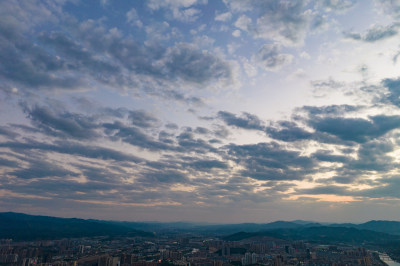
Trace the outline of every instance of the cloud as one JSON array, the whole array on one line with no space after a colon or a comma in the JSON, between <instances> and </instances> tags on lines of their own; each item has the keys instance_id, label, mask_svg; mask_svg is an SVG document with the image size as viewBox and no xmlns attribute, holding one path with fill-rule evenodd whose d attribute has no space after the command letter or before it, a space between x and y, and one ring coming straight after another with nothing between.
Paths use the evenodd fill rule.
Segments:
<instances>
[{"instance_id":1,"label":"cloud","mask_svg":"<svg viewBox=\"0 0 400 266\"><path fill-rule=\"evenodd\" d=\"M236 21L234 24L236 27L244 31L251 31L251 29L252 19L245 15L241 15Z\"/></svg>"},{"instance_id":2,"label":"cloud","mask_svg":"<svg viewBox=\"0 0 400 266\"><path fill-rule=\"evenodd\" d=\"M226 22L230 20L232 17L232 13L228 12L224 12L226 13L222 13L215 16L215 20L218 21Z\"/></svg>"},{"instance_id":3,"label":"cloud","mask_svg":"<svg viewBox=\"0 0 400 266\"><path fill-rule=\"evenodd\" d=\"M341 82L336 81L331 78L327 79L329 80L319 80L311 81L311 85L312 85L314 89L313 92L316 97L324 97L328 94L332 92L338 91L340 89L345 85Z\"/></svg>"},{"instance_id":4,"label":"cloud","mask_svg":"<svg viewBox=\"0 0 400 266\"><path fill-rule=\"evenodd\" d=\"M64 15L62 11L62 7L66 1L64 0L47 1L35 0L11 0L0 3L0 32L7 33L8 37L15 36L19 33L24 32L31 28L41 25L46 22L57 23ZM13 30L18 30L14 32Z\"/></svg>"},{"instance_id":5,"label":"cloud","mask_svg":"<svg viewBox=\"0 0 400 266\"><path fill-rule=\"evenodd\" d=\"M331 11L342 12L346 11L353 7L357 4L358 0L321 0L322 4L326 9L327 11Z\"/></svg>"},{"instance_id":6,"label":"cloud","mask_svg":"<svg viewBox=\"0 0 400 266\"><path fill-rule=\"evenodd\" d=\"M172 149L172 147L162 142L156 140L142 131L142 130L136 127L131 127L124 124L118 121L111 123L105 123L102 125L105 129L105 133L113 140L119 140L141 148L152 150L167 150Z\"/></svg>"},{"instance_id":7,"label":"cloud","mask_svg":"<svg viewBox=\"0 0 400 266\"><path fill-rule=\"evenodd\" d=\"M383 178L377 181L380 182L375 186L369 189L362 190L357 193L358 195L370 198L393 198L397 199L400 197L398 193L399 189L400 189L399 176L392 176L394 177L387 178Z\"/></svg>"},{"instance_id":8,"label":"cloud","mask_svg":"<svg viewBox=\"0 0 400 266\"><path fill-rule=\"evenodd\" d=\"M36 161L28 160L30 164L29 167L16 170L8 173L11 175L24 179L33 179L38 178L55 177L59 177L61 178L69 176L76 176L76 173L65 169L62 167L58 166L53 163L47 162L42 159Z\"/></svg>"},{"instance_id":9,"label":"cloud","mask_svg":"<svg viewBox=\"0 0 400 266\"><path fill-rule=\"evenodd\" d=\"M400 2L397 0L378 0L377 2L380 4L384 12L393 16L393 17L397 19L400 18Z\"/></svg>"},{"instance_id":10,"label":"cloud","mask_svg":"<svg viewBox=\"0 0 400 266\"><path fill-rule=\"evenodd\" d=\"M252 145L237 145L231 144L226 147L230 159L245 169L240 171L241 175L253 178L259 180L300 180L304 179L306 175L312 172L315 165L313 159L305 156L301 156L299 152L295 151L287 150L284 147L272 142L273 143L260 143Z\"/></svg>"},{"instance_id":11,"label":"cloud","mask_svg":"<svg viewBox=\"0 0 400 266\"><path fill-rule=\"evenodd\" d=\"M45 52L45 50L33 45L29 40L19 36L17 39L10 42L3 39L0 52L0 57L1 61L0 66L0 75L4 81L8 81L9 87L15 87L17 85L27 88L33 86L39 88L43 88L47 89L51 88L74 89L79 89L83 83L83 77L77 72L75 76L69 72L65 71L65 75L52 75L52 73L58 73L62 70L66 70L66 65L61 61Z\"/></svg>"},{"instance_id":12,"label":"cloud","mask_svg":"<svg viewBox=\"0 0 400 266\"><path fill-rule=\"evenodd\" d=\"M167 9L170 13L171 18L181 21L188 22L192 22L198 19L200 14L200 10L192 7L194 6L207 4L207 0L169 0L163 1L151 0L147 0L147 7L152 10Z\"/></svg>"},{"instance_id":13,"label":"cloud","mask_svg":"<svg viewBox=\"0 0 400 266\"><path fill-rule=\"evenodd\" d=\"M144 160L133 155L128 154L115 150L98 146L84 145L72 142L66 141L58 141L54 144L50 144L38 142L33 140L29 140L29 143L17 142L6 142L0 143L0 147L6 148L10 148L16 152L22 152L26 153L26 150L35 150L47 152L54 152L58 153L84 157L96 159L109 160L121 161L134 162L141 162Z\"/></svg>"},{"instance_id":14,"label":"cloud","mask_svg":"<svg viewBox=\"0 0 400 266\"><path fill-rule=\"evenodd\" d=\"M257 116L247 113L242 113L242 117L239 117L234 114L224 111L219 111L217 116L224 121L227 125L234 126L239 128L248 129L259 130L263 130L264 128L263 123Z\"/></svg>"},{"instance_id":15,"label":"cloud","mask_svg":"<svg viewBox=\"0 0 400 266\"><path fill-rule=\"evenodd\" d=\"M3 158L0 157L0 165L4 167L18 167L19 165L20 164L16 161L10 160Z\"/></svg>"},{"instance_id":16,"label":"cloud","mask_svg":"<svg viewBox=\"0 0 400 266\"><path fill-rule=\"evenodd\" d=\"M398 23L387 26L375 26L369 29L368 29L366 33L362 35L358 33L344 33L345 37L355 40L367 42L374 42L386 39L394 36L398 34L398 29L399 25Z\"/></svg>"},{"instance_id":17,"label":"cloud","mask_svg":"<svg viewBox=\"0 0 400 266\"><path fill-rule=\"evenodd\" d=\"M39 32L40 28L34 29L28 35L15 28L10 31L19 33L12 34L0 31L1 44L0 55L0 76L3 80L4 85L10 88L18 87L23 92L30 92L34 86L36 91L41 90L92 90L98 86L121 91L127 91L138 94L143 92L150 95L157 95L161 97L171 97L171 90L181 95L180 99L189 103L195 103L202 104L199 97L185 95L181 90L188 88L202 89L209 86L218 87L233 85L237 82L235 75L236 64L232 61L228 61L210 50L202 50L194 44L179 42L171 46L153 42L142 43L130 36L126 36L116 28L109 29L100 21L87 20L80 22L76 19L60 17L66 20L58 25L60 29Z\"/></svg>"},{"instance_id":18,"label":"cloud","mask_svg":"<svg viewBox=\"0 0 400 266\"><path fill-rule=\"evenodd\" d=\"M140 19L135 8L131 8L126 14L126 16L127 22L140 28L144 27L143 26L143 24Z\"/></svg>"},{"instance_id":19,"label":"cloud","mask_svg":"<svg viewBox=\"0 0 400 266\"><path fill-rule=\"evenodd\" d=\"M285 121L279 121L281 122L277 123L277 127L266 127L265 132L272 138L283 141L288 142L303 140L311 139L313 135L313 133L305 130L295 124L296 123Z\"/></svg>"},{"instance_id":20,"label":"cloud","mask_svg":"<svg viewBox=\"0 0 400 266\"><path fill-rule=\"evenodd\" d=\"M208 142L204 140L199 138L195 138L194 134L190 132L183 132L176 137L179 145L178 151L183 152L195 152L200 153L211 152L215 152L216 150Z\"/></svg>"},{"instance_id":21,"label":"cloud","mask_svg":"<svg viewBox=\"0 0 400 266\"><path fill-rule=\"evenodd\" d=\"M172 84L183 86L182 82L192 84L205 85L212 81L229 83L233 83L233 67L231 63L222 59L208 51L202 51L195 46L188 43L179 43L174 46L166 48L159 45L155 46L142 46L130 39L124 39L116 34L116 36L110 35L109 40L102 43L110 44L103 47L98 47L100 53L106 53L112 56L112 58L121 64L126 70L135 75L131 82L142 84L147 88L155 87L160 88L157 82L151 82L148 78L159 81L167 88L172 87ZM103 27L97 26L90 22L87 22L79 34L89 42L91 47L96 49L100 40L103 40L105 35L109 35Z\"/></svg>"},{"instance_id":22,"label":"cloud","mask_svg":"<svg viewBox=\"0 0 400 266\"><path fill-rule=\"evenodd\" d=\"M330 116L328 117L335 116L344 116L345 114L349 114L354 113L362 108L361 106L357 106L345 104L341 105L337 105L317 106L305 106L298 108L295 109L296 113L305 111L310 117L311 120L322 116Z\"/></svg>"},{"instance_id":23,"label":"cloud","mask_svg":"<svg viewBox=\"0 0 400 266\"><path fill-rule=\"evenodd\" d=\"M230 82L233 78L233 67L227 62L206 51L201 51L188 44L181 43L174 47L168 49L165 60L165 67L171 78L178 77L186 81L201 84L205 84L210 81L215 80L223 80Z\"/></svg>"},{"instance_id":24,"label":"cloud","mask_svg":"<svg viewBox=\"0 0 400 266\"><path fill-rule=\"evenodd\" d=\"M99 135L96 131L98 125L94 123L90 118L76 114L72 114L67 112L61 113L63 114L58 114L46 107L35 106L31 108L26 107L25 111L34 124L45 134L57 136L62 137L68 137L78 139L92 139L98 137Z\"/></svg>"},{"instance_id":25,"label":"cloud","mask_svg":"<svg viewBox=\"0 0 400 266\"><path fill-rule=\"evenodd\" d=\"M164 184L185 183L189 182L188 181L188 177L183 173L178 171L172 170L170 170L158 171L158 169L155 171L149 171L143 174L143 178L142 176L138 181L147 184L156 184L160 185Z\"/></svg>"},{"instance_id":26,"label":"cloud","mask_svg":"<svg viewBox=\"0 0 400 266\"><path fill-rule=\"evenodd\" d=\"M310 15L306 8L306 1L300 0L292 1L270 0L265 1L258 0L254 1L244 0L224 0L225 5L227 5L233 13L251 13L256 19L254 24L251 19L243 14L239 19L235 25L251 34L255 37L281 42L285 45L297 45L303 43L310 21Z\"/></svg>"},{"instance_id":27,"label":"cloud","mask_svg":"<svg viewBox=\"0 0 400 266\"><path fill-rule=\"evenodd\" d=\"M326 15L315 15L311 23L310 24L310 30L315 31L321 31L326 29L329 27L328 18Z\"/></svg>"},{"instance_id":28,"label":"cloud","mask_svg":"<svg viewBox=\"0 0 400 266\"><path fill-rule=\"evenodd\" d=\"M157 118L150 114L142 110L136 110L134 111L129 111L128 117L132 124L138 127L143 128L148 128L152 127L160 121Z\"/></svg>"},{"instance_id":29,"label":"cloud","mask_svg":"<svg viewBox=\"0 0 400 266\"><path fill-rule=\"evenodd\" d=\"M204 135L205 134L209 134L210 132L211 131L206 128L202 127L195 127L197 128L193 131L196 133Z\"/></svg>"},{"instance_id":30,"label":"cloud","mask_svg":"<svg viewBox=\"0 0 400 266\"><path fill-rule=\"evenodd\" d=\"M252 58L255 62L259 63L262 67L266 69L266 70L275 71L279 70L285 66L289 65L292 61L293 60L293 56L289 54L280 53L281 47L277 44L267 44L263 46L260 49Z\"/></svg>"},{"instance_id":31,"label":"cloud","mask_svg":"<svg viewBox=\"0 0 400 266\"><path fill-rule=\"evenodd\" d=\"M227 164L221 161L215 160L199 160L189 164L189 166L197 170L204 171L209 171L209 170L214 168L221 169L226 169L228 168Z\"/></svg>"},{"instance_id":32,"label":"cloud","mask_svg":"<svg viewBox=\"0 0 400 266\"><path fill-rule=\"evenodd\" d=\"M164 126L169 129L175 130L179 128L178 125L177 125L174 123L169 123Z\"/></svg>"},{"instance_id":33,"label":"cloud","mask_svg":"<svg viewBox=\"0 0 400 266\"><path fill-rule=\"evenodd\" d=\"M327 162L333 162L346 163L350 161L351 159L352 158L344 155L338 155L332 154L332 152L328 150L319 150L311 155L311 156L320 161Z\"/></svg>"},{"instance_id":34,"label":"cloud","mask_svg":"<svg viewBox=\"0 0 400 266\"><path fill-rule=\"evenodd\" d=\"M320 186L312 188L302 189L296 189L296 192L299 194L318 195L348 195L350 194L345 187L338 186L334 185L326 185L324 186Z\"/></svg>"},{"instance_id":35,"label":"cloud","mask_svg":"<svg viewBox=\"0 0 400 266\"><path fill-rule=\"evenodd\" d=\"M372 139L383 136L390 131L399 127L400 125L400 116L388 116L381 115L377 116L373 116L368 120L360 118L353 118L331 117L322 118L309 121L310 126L311 126L316 130L320 132L327 133L335 136L343 140L356 142L363 143Z\"/></svg>"},{"instance_id":36,"label":"cloud","mask_svg":"<svg viewBox=\"0 0 400 266\"><path fill-rule=\"evenodd\" d=\"M386 155L394 150L393 143L389 140L382 139L384 140L375 140L365 144L360 147L358 151L358 160L351 161L348 165L349 169L359 170L372 171L376 171L382 173L386 173L393 169L395 169L399 166L394 161L393 157Z\"/></svg>"},{"instance_id":37,"label":"cloud","mask_svg":"<svg viewBox=\"0 0 400 266\"><path fill-rule=\"evenodd\" d=\"M13 139L19 135L20 134L18 134L10 129L4 126L1 126L0 129L0 135L4 136L8 138Z\"/></svg>"},{"instance_id":38,"label":"cloud","mask_svg":"<svg viewBox=\"0 0 400 266\"><path fill-rule=\"evenodd\" d=\"M397 197L399 185L397 153L400 118L397 114L400 94L400 81L396 78L383 79L380 85L370 85L366 79L359 89L373 100L362 105L323 105L336 99L311 99L311 105L295 108L287 120L266 121L260 115L237 111L238 95L247 96L246 88L234 92L240 80L256 88L264 78L274 80L274 73L264 72L264 77L256 75L257 64L268 71L278 71L295 61L294 52L309 51L313 56L300 54L311 64L321 51L311 51L309 46L299 48L306 40L314 42L319 36L306 34L319 34L331 19L338 20L337 26L343 25L339 14L355 6L356 0L225 0L223 6L202 0L148 0L126 8L105 0L106 5L94 7L95 13L102 12L102 17L84 11L92 8L77 2L11 0L0 2L0 78L5 100L1 99L3 123L0 128L1 204L7 201L12 206L46 206L46 210L71 210L71 203L78 210L121 210L140 215L147 211L157 220L155 208L169 215L167 219L174 219L176 212L203 212L223 209L264 209L287 204L289 196L326 194L371 199ZM387 26L374 26L364 32L348 35L363 42L376 42L398 35L398 25L394 23ZM346 92L346 88L360 83L345 83L329 77L325 79L315 79L309 84L318 97L333 91ZM243 138L243 129L250 130L267 143ZM382 4L394 7L394 2L381 0ZM226 112L214 107L221 104L227 107ZM248 77L238 75L239 69L247 72ZM347 77L348 72L340 72Z\"/></svg>"},{"instance_id":39,"label":"cloud","mask_svg":"<svg viewBox=\"0 0 400 266\"><path fill-rule=\"evenodd\" d=\"M382 98L381 101L386 102L388 102L396 106L400 106L400 78L398 79L385 79L382 81L382 85L388 89L389 93Z\"/></svg>"}]
</instances>

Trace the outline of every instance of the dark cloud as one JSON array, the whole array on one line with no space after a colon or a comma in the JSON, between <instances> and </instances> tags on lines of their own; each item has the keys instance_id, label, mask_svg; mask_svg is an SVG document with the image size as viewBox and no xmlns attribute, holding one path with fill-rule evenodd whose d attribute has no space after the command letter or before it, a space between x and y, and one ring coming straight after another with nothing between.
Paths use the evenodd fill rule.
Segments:
<instances>
[{"instance_id":1,"label":"dark cloud","mask_svg":"<svg viewBox=\"0 0 400 266\"><path fill-rule=\"evenodd\" d=\"M315 165L313 159L305 156L301 156L299 152L295 151L287 150L282 146L275 143L260 143L252 145L235 145L231 144L226 147L230 156L230 159L235 161L245 169L241 171L241 175L260 180L300 180L304 179L306 175L312 172Z\"/></svg>"},{"instance_id":2,"label":"dark cloud","mask_svg":"<svg viewBox=\"0 0 400 266\"><path fill-rule=\"evenodd\" d=\"M209 171L209 170L214 168L217 169L227 169L228 167L226 163L221 161L215 160L198 160L187 165L197 170L204 171Z\"/></svg>"},{"instance_id":3,"label":"dark cloud","mask_svg":"<svg viewBox=\"0 0 400 266\"><path fill-rule=\"evenodd\" d=\"M393 105L400 106L400 79L384 79L382 82L383 86L387 88L389 92L390 93L384 96L383 97L382 101L392 103Z\"/></svg>"},{"instance_id":4,"label":"dark cloud","mask_svg":"<svg viewBox=\"0 0 400 266\"><path fill-rule=\"evenodd\" d=\"M266 133L272 138L288 142L311 139L313 135L313 133L305 130L295 124L296 123L286 121L282 121L278 123L277 122L277 127L274 127L270 126L265 128Z\"/></svg>"},{"instance_id":5,"label":"dark cloud","mask_svg":"<svg viewBox=\"0 0 400 266\"><path fill-rule=\"evenodd\" d=\"M25 143L19 142L6 142L0 143L0 147L9 148L17 152L22 152L20 153L26 154L26 150L30 150L32 152L35 150L50 152L55 152L63 154L67 154L84 157L97 159L121 161L140 162L144 160L135 156L111 149L96 146L84 145L72 142L64 141L59 141L54 144L49 144L45 143L37 142L33 140L26 140L30 142Z\"/></svg>"},{"instance_id":6,"label":"dark cloud","mask_svg":"<svg viewBox=\"0 0 400 266\"><path fill-rule=\"evenodd\" d=\"M262 46L258 52L253 56L253 60L261 65L264 69L275 71L280 69L285 66L290 64L292 62L293 56L289 54L285 54L280 52L281 48L278 44L267 44L263 46Z\"/></svg>"},{"instance_id":7,"label":"dark cloud","mask_svg":"<svg viewBox=\"0 0 400 266\"><path fill-rule=\"evenodd\" d=\"M210 139L208 142L211 144L218 144L222 143L222 141L217 139Z\"/></svg>"},{"instance_id":8,"label":"dark cloud","mask_svg":"<svg viewBox=\"0 0 400 266\"><path fill-rule=\"evenodd\" d=\"M178 125L177 125L174 123L169 123L164 126L168 129L170 129L175 130L179 128Z\"/></svg>"},{"instance_id":9,"label":"dark cloud","mask_svg":"<svg viewBox=\"0 0 400 266\"><path fill-rule=\"evenodd\" d=\"M34 161L30 160L29 164L31 164L26 168L22 168L8 173L19 178L26 179L42 178L49 177L60 177L60 178L68 176L76 176L76 173L65 169L52 163L47 162L43 160L38 161Z\"/></svg>"},{"instance_id":10,"label":"dark cloud","mask_svg":"<svg viewBox=\"0 0 400 266\"><path fill-rule=\"evenodd\" d=\"M206 128L202 127L196 127L194 131L195 133L204 135L205 134L209 134L210 132L211 131Z\"/></svg>"},{"instance_id":11,"label":"dark cloud","mask_svg":"<svg viewBox=\"0 0 400 266\"><path fill-rule=\"evenodd\" d=\"M111 189L123 185L121 178L123 176L129 176L125 171L120 168L116 169L109 169L113 168L111 164L106 167L102 167L100 164L99 166L95 165L95 166L79 164L74 165L81 171L82 175L84 175L88 181L94 183L94 182L99 183L110 184L111 186L107 188L104 187L103 189Z\"/></svg>"},{"instance_id":12,"label":"dark cloud","mask_svg":"<svg viewBox=\"0 0 400 266\"><path fill-rule=\"evenodd\" d=\"M107 77L118 74L121 70L118 66L106 61L103 61L95 58L95 55L80 44L73 40L67 37L64 33L56 32L49 33L42 33L38 36L38 40L42 42L46 46L53 48L59 57L60 56L68 60L67 70L75 70L81 71L87 69L91 71L94 77L97 73L102 73L97 78Z\"/></svg>"},{"instance_id":13,"label":"dark cloud","mask_svg":"<svg viewBox=\"0 0 400 266\"><path fill-rule=\"evenodd\" d=\"M169 144L174 144L174 139L175 135L173 134L171 134L165 131L160 131L159 134L159 140L164 143Z\"/></svg>"},{"instance_id":14,"label":"dark cloud","mask_svg":"<svg viewBox=\"0 0 400 266\"><path fill-rule=\"evenodd\" d=\"M21 37L22 38L11 42L4 40L1 41L0 57L0 75L5 83L15 88L14 84L28 88L34 87L37 88L44 88L48 89L52 88L75 89L79 89L83 84L83 78L81 73L77 72L73 74L67 70L65 64L54 56L50 55L43 49L41 47L35 46L28 39ZM62 71L64 75L56 75Z\"/></svg>"},{"instance_id":15,"label":"dark cloud","mask_svg":"<svg viewBox=\"0 0 400 266\"><path fill-rule=\"evenodd\" d=\"M194 134L191 132L183 132L176 137L179 145L178 151L183 152L196 152L200 153L209 152L215 152L215 148L212 147L208 142L204 140L199 138L195 138Z\"/></svg>"},{"instance_id":16,"label":"dark cloud","mask_svg":"<svg viewBox=\"0 0 400 266\"><path fill-rule=\"evenodd\" d=\"M5 136L5 137L13 139L14 138L19 135L19 134L6 127L2 126L0 126L0 135Z\"/></svg>"},{"instance_id":17,"label":"dark cloud","mask_svg":"<svg viewBox=\"0 0 400 266\"><path fill-rule=\"evenodd\" d=\"M212 80L216 80L220 79L231 80L233 75L230 65L226 62L208 52L201 51L190 45L182 43L175 47L169 48L166 54L166 66L167 74L171 79L180 78L186 81L200 84L204 84Z\"/></svg>"},{"instance_id":18,"label":"dark cloud","mask_svg":"<svg viewBox=\"0 0 400 266\"><path fill-rule=\"evenodd\" d=\"M372 28L369 29L365 34L353 33L344 33L345 37L355 40L363 41L368 42L374 42L389 38L394 36L398 34L398 30L399 24L392 24L394 25L384 26L376 26Z\"/></svg>"},{"instance_id":19,"label":"dark cloud","mask_svg":"<svg viewBox=\"0 0 400 266\"><path fill-rule=\"evenodd\" d=\"M77 139L92 139L97 137L100 135L95 131L98 127L90 118L81 115L65 112L61 114L58 114L46 107L35 106L31 108L27 107L26 106L25 111L34 124L46 134L62 137L69 137Z\"/></svg>"},{"instance_id":20,"label":"dark cloud","mask_svg":"<svg viewBox=\"0 0 400 266\"><path fill-rule=\"evenodd\" d=\"M102 125L105 129L105 133L113 140L122 140L122 141L138 147L147 149L152 150L170 150L171 148L170 146L162 142L156 140L142 131L142 130L136 127L127 126L122 123L118 121L113 122L115 123L105 123Z\"/></svg>"},{"instance_id":21,"label":"dark cloud","mask_svg":"<svg viewBox=\"0 0 400 266\"><path fill-rule=\"evenodd\" d=\"M183 93L176 90L170 89L164 89L163 91L159 91L156 86L155 88L146 88L146 92L149 94L163 98L175 100L175 101L185 103L189 105L200 106L204 104L202 99L197 97L188 96Z\"/></svg>"},{"instance_id":22,"label":"dark cloud","mask_svg":"<svg viewBox=\"0 0 400 266\"><path fill-rule=\"evenodd\" d=\"M359 178L358 176L348 175L346 176L336 176L328 180L335 184L354 184L357 179ZM326 181L322 183L324 183L328 182L328 181L324 180Z\"/></svg>"},{"instance_id":23,"label":"dark cloud","mask_svg":"<svg viewBox=\"0 0 400 266\"><path fill-rule=\"evenodd\" d=\"M359 110L363 107L351 105L345 105L347 104L343 105L339 105L317 106L304 106L295 110L297 112L302 112L304 111L312 118L320 116L341 116L345 114L348 114Z\"/></svg>"},{"instance_id":24,"label":"dark cloud","mask_svg":"<svg viewBox=\"0 0 400 266\"><path fill-rule=\"evenodd\" d=\"M156 184L160 185L165 184L186 183L187 185L188 181L188 177L183 173L175 170L170 170L158 171L158 168L157 171L150 171L145 173L144 172L142 177L138 179L138 183L139 182L146 184Z\"/></svg>"},{"instance_id":25,"label":"dark cloud","mask_svg":"<svg viewBox=\"0 0 400 266\"><path fill-rule=\"evenodd\" d=\"M131 39L124 39L119 34L106 30L102 25L96 25L93 21L82 22L79 28L78 36L91 48L100 53L107 53L116 61L127 70L133 74L140 75L135 77L135 82L146 84L146 76L163 81L173 82L180 81L204 85L213 80L225 80L232 83L232 68L230 64L211 53L202 51L192 45L185 43L178 43L176 46L167 48L159 45L152 46L150 45L144 46Z\"/></svg>"},{"instance_id":26,"label":"dark cloud","mask_svg":"<svg viewBox=\"0 0 400 266\"><path fill-rule=\"evenodd\" d=\"M116 28L108 29L98 21L89 20L81 22L71 16L59 16L60 23L52 31L48 29L39 33L40 27L32 29L29 33L19 30L19 23L11 23L9 17L3 20L0 29L0 76L8 87L12 88L17 86L28 92L31 88L51 90L63 89L72 90L93 89L96 85L101 84L113 89L128 88L134 92L143 92L173 99L178 95L179 100L199 106L203 105L202 99L194 96L186 96L177 91L175 96L171 94L172 88L179 88L196 85L199 89L213 82L224 82L224 84L234 84L233 65L215 54L200 49L194 45L187 43L178 43L174 46L169 47L158 44L142 43L124 35ZM5 7L11 12L29 12L18 4L19 8ZM53 9L48 11L52 16L56 13Z\"/></svg>"},{"instance_id":27,"label":"dark cloud","mask_svg":"<svg viewBox=\"0 0 400 266\"><path fill-rule=\"evenodd\" d=\"M389 141L381 140L376 140L365 144L360 147L358 151L358 159L351 162L348 166L350 169L370 171L374 171L382 173L385 173L389 171L398 167L398 163L394 163L394 159L386 154L394 150L393 144Z\"/></svg>"},{"instance_id":28,"label":"dark cloud","mask_svg":"<svg viewBox=\"0 0 400 266\"><path fill-rule=\"evenodd\" d=\"M373 184L372 188L369 188L361 190L356 190L350 189L345 186L339 186L334 184L330 185L324 185L309 189L296 189L296 193L300 194L319 195L324 194L344 196L362 197L366 197L370 199L377 198L399 198L398 191L400 187L400 184L398 176L394 176L389 178L382 178ZM354 181L354 178L350 177L338 177L333 179L333 181L343 184L350 184L347 180Z\"/></svg>"},{"instance_id":29,"label":"dark cloud","mask_svg":"<svg viewBox=\"0 0 400 266\"><path fill-rule=\"evenodd\" d=\"M129 111L128 119L129 117L129 119L132 123L134 125L141 128L148 128L152 127L157 123L160 121L157 118L150 114L142 110L137 110L135 111Z\"/></svg>"},{"instance_id":30,"label":"dark cloud","mask_svg":"<svg viewBox=\"0 0 400 266\"><path fill-rule=\"evenodd\" d=\"M382 115L378 116L373 116L368 120L360 118L354 118L332 117L321 118L309 121L310 126L312 126L315 130L335 136L341 139L341 140L358 142L359 143L363 143L369 140L382 136L390 131L399 127L400 125L400 116L387 116Z\"/></svg>"},{"instance_id":31,"label":"dark cloud","mask_svg":"<svg viewBox=\"0 0 400 266\"><path fill-rule=\"evenodd\" d=\"M216 126L216 127L213 132L215 136L215 137L220 138L224 138L228 137L228 136L230 133L228 129L221 125L220 125Z\"/></svg>"},{"instance_id":32,"label":"dark cloud","mask_svg":"<svg viewBox=\"0 0 400 266\"><path fill-rule=\"evenodd\" d=\"M102 192L103 199L111 197L105 193L112 189L118 188L123 192L123 188L116 182L107 183L90 181L84 182L78 182L74 180L63 178L47 178L43 179L30 180L30 182L21 182L17 184L8 184L4 187L16 192L27 194L39 194L43 196L49 196L52 200L59 199L64 199L71 200L71 196L75 200L86 200L90 199L94 200L98 200L98 193Z\"/></svg>"},{"instance_id":33,"label":"dark cloud","mask_svg":"<svg viewBox=\"0 0 400 266\"><path fill-rule=\"evenodd\" d=\"M18 167L19 165L19 163L18 162L14 160L10 160L3 158L0 157L0 165L4 167Z\"/></svg>"},{"instance_id":34,"label":"dark cloud","mask_svg":"<svg viewBox=\"0 0 400 266\"><path fill-rule=\"evenodd\" d=\"M395 176L397 175L387 178L383 178L378 180L378 184L376 184L372 188L363 190L356 193L360 196L364 196L370 198L396 198L396 199L400 198L400 196L398 192L400 189L400 184L399 180L400 180L399 176Z\"/></svg>"},{"instance_id":35,"label":"dark cloud","mask_svg":"<svg viewBox=\"0 0 400 266\"><path fill-rule=\"evenodd\" d=\"M263 123L257 116L247 113L242 113L241 117L236 116L235 114L224 111L219 111L217 116L224 121L227 125L234 126L240 128L258 130L263 130L264 128Z\"/></svg>"}]
</instances>

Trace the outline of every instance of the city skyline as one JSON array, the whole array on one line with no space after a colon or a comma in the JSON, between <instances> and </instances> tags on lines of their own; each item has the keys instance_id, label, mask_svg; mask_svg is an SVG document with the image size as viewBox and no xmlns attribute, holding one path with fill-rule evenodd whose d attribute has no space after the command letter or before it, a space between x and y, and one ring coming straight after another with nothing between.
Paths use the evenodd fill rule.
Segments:
<instances>
[{"instance_id":1,"label":"city skyline","mask_svg":"<svg viewBox=\"0 0 400 266\"><path fill-rule=\"evenodd\" d=\"M400 71L398 59L400 52L400 1L394 0L150 0L129 1L113 0L11 0L0 2L0 213L9 211L52 216L134 221L183 221L216 223L269 222L280 220L304 220L322 222L365 222L371 220L400 220L400 141Z\"/></svg>"}]
</instances>

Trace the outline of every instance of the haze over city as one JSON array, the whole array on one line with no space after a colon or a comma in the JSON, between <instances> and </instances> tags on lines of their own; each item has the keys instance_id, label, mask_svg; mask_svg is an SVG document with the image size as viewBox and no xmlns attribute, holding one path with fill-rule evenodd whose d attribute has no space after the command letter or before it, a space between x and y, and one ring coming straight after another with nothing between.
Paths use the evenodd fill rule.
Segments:
<instances>
[{"instance_id":1,"label":"haze over city","mask_svg":"<svg viewBox=\"0 0 400 266\"><path fill-rule=\"evenodd\" d=\"M134 221L188 221L218 223L263 222L300 219L323 222L364 222L370 220L400 220L400 145L400 75L399 58L400 0L137 0L7 0L0 3L0 212L19 212L40 215Z\"/></svg>"}]
</instances>

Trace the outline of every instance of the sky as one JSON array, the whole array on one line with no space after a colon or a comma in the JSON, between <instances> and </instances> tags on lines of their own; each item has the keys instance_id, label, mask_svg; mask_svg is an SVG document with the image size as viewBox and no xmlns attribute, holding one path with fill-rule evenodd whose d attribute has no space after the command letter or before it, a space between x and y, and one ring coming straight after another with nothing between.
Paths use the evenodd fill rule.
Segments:
<instances>
[{"instance_id":1,"label":"sky","mask_svg":"<svg viewBox=\"0 0 400 266\"><path fill-rule=\"evenodd\" d=\"M302 219L324 222L364 222L370 220L400 220L400 0L59 0L0 0L0 210L52 216L134 221L188 221L218 223L265 222Z\"/></svg>"}]
</instances>

